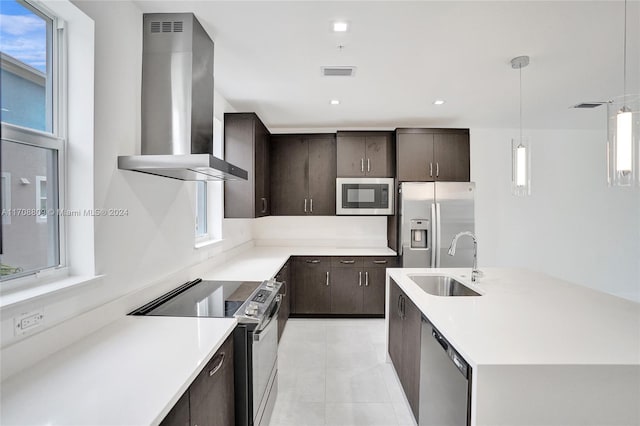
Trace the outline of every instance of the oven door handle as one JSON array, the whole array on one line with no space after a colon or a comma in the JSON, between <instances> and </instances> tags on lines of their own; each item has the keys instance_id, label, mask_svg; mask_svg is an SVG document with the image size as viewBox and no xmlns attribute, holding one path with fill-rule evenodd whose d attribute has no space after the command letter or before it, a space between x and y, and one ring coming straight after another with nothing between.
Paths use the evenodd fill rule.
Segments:
<instances>
[{"instance_id":1,"label":"oven door handle","mask_svg":"<svg viewBox=\"0 0 640 426\"><path fill-rule=\"evenodd\" d=\"M278 314L280 310L282 302L280 295L276 296L276 304L271 313L269 317L264 324L261 325L259 329L256 329L253 334L254 338L254 341L260 341L262 332L267 328L272 321Z\"/></svg>"}]
</instances>

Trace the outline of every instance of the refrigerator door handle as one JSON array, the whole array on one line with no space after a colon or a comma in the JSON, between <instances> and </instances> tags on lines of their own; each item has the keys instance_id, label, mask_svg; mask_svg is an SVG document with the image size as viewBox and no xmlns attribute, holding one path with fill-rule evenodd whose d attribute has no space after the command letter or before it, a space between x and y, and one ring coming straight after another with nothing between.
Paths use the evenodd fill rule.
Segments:
<instances>
[{"instance_id":1,"label":"refrigerator door handle","mask_svg":"<svg viewBox=\"0 0 640 426\"><path fill-rule=\"evenodd\" d=\"M430 246L431 254L430 267L436 267L436 258L437 248L436 231L437 233L436 227L437 217L436 206L436 202L431 205L431 218L430 235L431 233Z\"/></svg>"},{"instance_id":2,"label":"refrigerator door handle","mask_svg":"<svg viewBox=\"0 0 640 426\"><path fill-rule=\"evenodd\" d=\"M435 203L436 215L436 249L434 250L436 263L434 267L440 267L441 265L440 253L442 241L441 243L441 222L440 203Z\"/></svg>"}]
</instances>

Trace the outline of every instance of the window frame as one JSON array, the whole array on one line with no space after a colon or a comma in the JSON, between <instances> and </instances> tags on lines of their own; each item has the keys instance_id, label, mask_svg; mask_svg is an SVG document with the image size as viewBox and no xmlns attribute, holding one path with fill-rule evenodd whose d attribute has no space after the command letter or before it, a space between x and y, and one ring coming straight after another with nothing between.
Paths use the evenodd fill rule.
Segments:
<instances>
[{"instance_id":1,"label":"window frame","mask_svg":"<svg viewBox=\"0 0 640 426\"><path fill-rule=\"evenodd\" d=\"M4 206L4 210L2 217L1 225L7 225L11 224L11 215L7 212L11 210L11 196L12 174L9 172L0 172L0 185L2 185L0 190L2 194L2 200L0 200L0 204Z\"/></svg>"},{"instance_id":2,"label":"window frame","mask_svg":"<svg viewBox=\"0 0 640 426\"><path fill-rule=\"evenodd\" d=\"M57 188L51 201L58 211L63 211L66 203L67 129L67 104L68 100L67 81L65 26L65 21L47 7L43 2L35 0L15 0L19 3L37 15L50 21L51 29L47 28L48 37L46 43L47 49L46 56L47 64L45 94L47 106L51 108L50 115L51 131L41 131L4 122L0 122L0 126L2 133L2 140L56 151L57 173L55 174L56 182L48 182L47 199L53 184ZM53 226L57 226L58 264L27 272L15 274L4 278L0 277L4 290L18 289L30 285L38 285L40 277L63 277L68 275L68 259L65 216L55 213L56 221L51 221ZM46 216L42 222L36 217L36 222L42 223L46 222Z\"/></svg>"},{"instance_id":3,"label":"window frame","mask_svg":"<svg viewBox=\"0 0 640 426\"><path fill-rule=\"evenodd\" d=\"M209 202L207 181L196 181L195 210L195 240L196 244L210 240L208 219L209 213ZM199 233L199 224L203 223L204 232ZM200 213L204 213L201 216Z\"/></svg>"}]
</instances>

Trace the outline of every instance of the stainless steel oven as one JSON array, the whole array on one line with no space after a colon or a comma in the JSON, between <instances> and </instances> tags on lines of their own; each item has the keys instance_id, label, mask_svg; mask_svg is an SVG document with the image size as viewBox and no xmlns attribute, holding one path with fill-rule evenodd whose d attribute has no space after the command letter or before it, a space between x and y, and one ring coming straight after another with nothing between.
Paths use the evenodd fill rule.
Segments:
<instances>
[{"instance_id":1,"label":"stainless steel oven","mask_svg":"<svg viewBox=\"0 0 640 426\"><path fill-rule=\"evenodd\" d=\"M336 178L336 215L394 215L394 178Z\"/></svg>"},{"instance_id":2,"label":"stainless steel oven","mask_svg":"<svg viewBox=\"0 0 640 426\"><path fill-rule=\"evenodd\" d=\"M187 283L134 311L130 315L193 317L236 317L239 323L233 333L234 349L235 426L268 426L277 394L277 318L281 303L278 292L282 284L274 281L254 282L222 281L203 281L200 279Z\"/></svg>"}]
</instances>

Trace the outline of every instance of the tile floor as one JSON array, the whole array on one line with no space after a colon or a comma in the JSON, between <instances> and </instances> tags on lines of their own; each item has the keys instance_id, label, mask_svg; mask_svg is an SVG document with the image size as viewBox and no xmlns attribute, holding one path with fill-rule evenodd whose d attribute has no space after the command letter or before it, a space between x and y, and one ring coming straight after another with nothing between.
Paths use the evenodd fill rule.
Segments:
<instances>
[{"instance_id":1,"label":"tile floor","mask_svg":"<svg viewBox=\"0 0 640 426\"><path fill-rule=\"evenodd\" d=\"M315 425L348 426L352 425L403 426L416 425L391 365L386 363L384 319L289 319L280 342L278 366L279 382L278 394L270 426L308 426Z\"/></svg>"}]
</instances>

